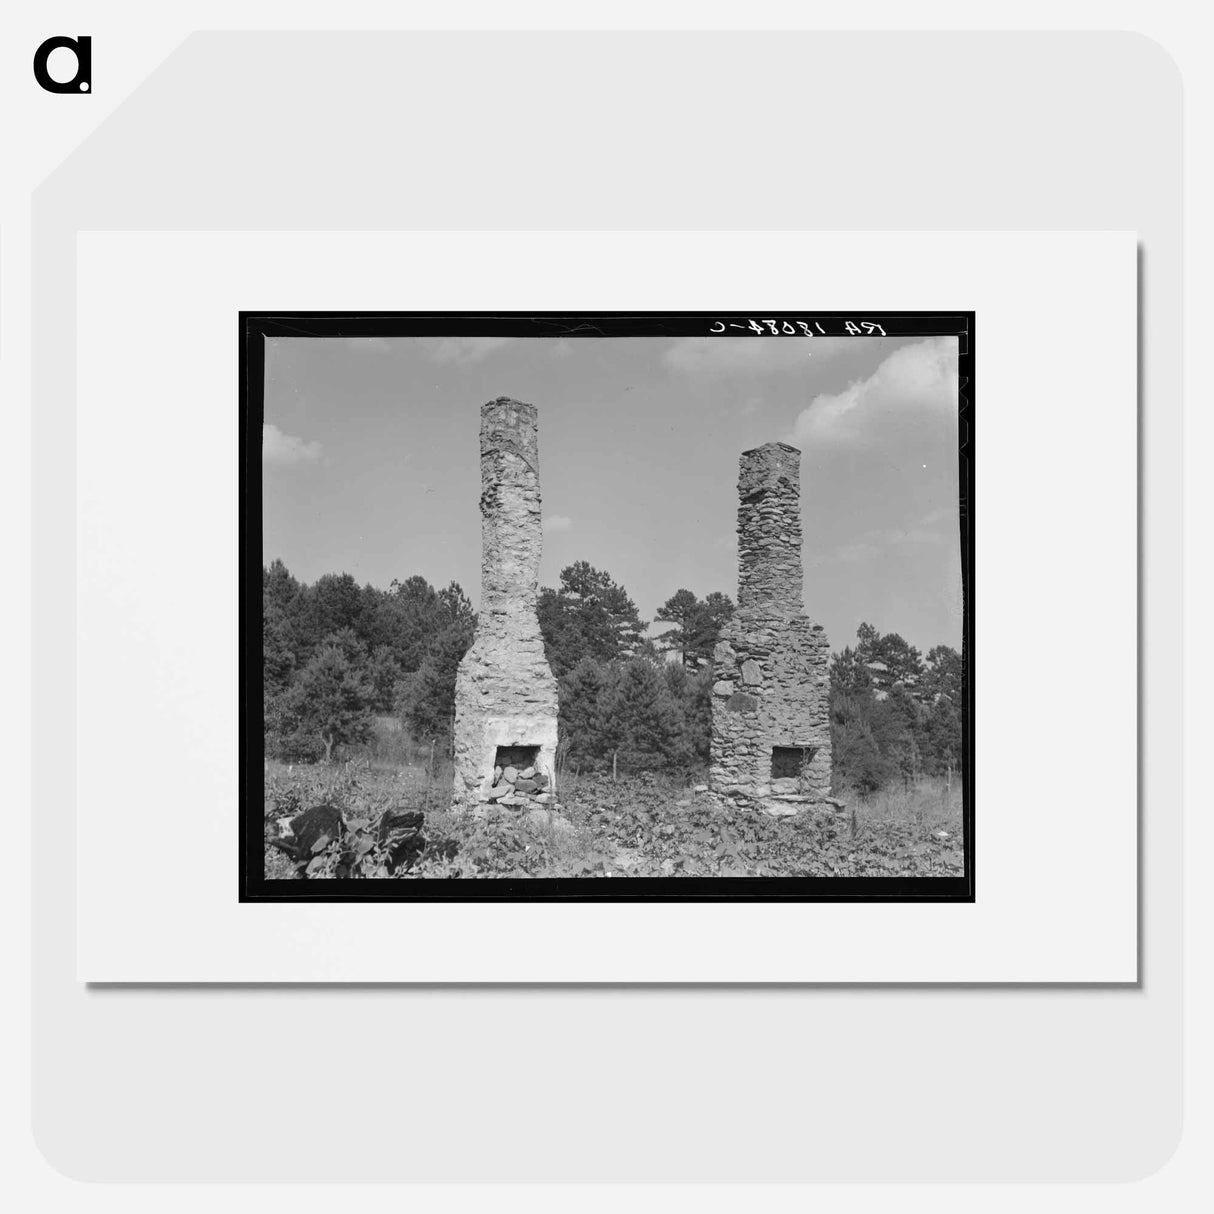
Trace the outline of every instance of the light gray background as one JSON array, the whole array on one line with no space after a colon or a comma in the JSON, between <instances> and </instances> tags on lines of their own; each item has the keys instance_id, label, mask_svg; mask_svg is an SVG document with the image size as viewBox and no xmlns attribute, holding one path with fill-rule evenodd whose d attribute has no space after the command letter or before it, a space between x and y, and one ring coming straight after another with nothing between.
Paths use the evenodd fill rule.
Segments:
<instances>
[{"instance_id":1,"label":"light gray background","mask_svg":"<svg viewBox=\"0 0 1214 1214\"><path fill-rule=\"evenodd\" d=\"M1180 1134L1178 621L1180 81L1156 44L1131 35L473 35L196 35L35 194L35 549L34 1122L40 1148L68 1175L99 1179L1125 1179L1147 1174L1167 1159ZM1143 756L1143 983L1139 990L265 990L84 990L72 981L73 885L63 848L77 774L72 769L72 443L74 235L83 228L605 227L752 228L770 214L774 226L829 228L1132 228L1144 241L1143 482L1151 507L1143 554L1144 700L1151 734ZM1065 304L1042 287L1048 318L1026 317L1026 358L1035 341L1065 339ZM326 1118L327 1149L298 1153L308 1106L350 1111ZM359 1069L362 1052L396 1043L407 1063ZM331 1066L310 1065L320 1041ZM1099 457L1099 434L1078 460ZM1066 493L1026 480L1026 492Z\"/></svg>"}]
</instances>

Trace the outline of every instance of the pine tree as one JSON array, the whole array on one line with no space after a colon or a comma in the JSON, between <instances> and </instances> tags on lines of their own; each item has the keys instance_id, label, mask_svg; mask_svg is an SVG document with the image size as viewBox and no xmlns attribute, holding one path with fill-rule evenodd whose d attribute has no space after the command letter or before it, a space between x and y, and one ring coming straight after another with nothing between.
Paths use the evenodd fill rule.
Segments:
<instances>
[{"instance_id":1,"label":"pine tree","mask_svg":"<svg viewBox=\"0 0 1214 1214\"><path fill-rule=\"evenodd\" d=\"M353 627L347 626L325 636L320 643L323 648L335 647L341 650L351 668L362 670L366 665L368 657L367 648Z\"/></svg>"},{"instance_id":2,"label":"pine tree","mask_svg":"<svg viewBox=\"0 0 1214 1214\"><path fill-rule=\"evenodd\" d=\"M610 754L607 724L603 716L603 693L611 682L606 667L588 656L580 661L561 678L559 685L559 736L566 759L578 767L594 768L602 766Z\"/></svg>"},{"instance_id":3,"label":"pine tree","mask_svg":"<svg viewBox=\"0 0 1214 1214\"><path fill-rule=\"evenodd\" d=\"M669 692L682 713L686 734L695 762L706 767L710 761L711 739L711 713L713 676L711 667L705 666L693 672L678 664L667 664L662 671Z\"/></svg>"},{"instance_id":4,"label":"pine tree","mask_svg":"<svg viewBox=\"0 0 1214 1214\"><path fill-rule=\"evenodd\" d=\"M850 696L855 696L872 692L873 680L866 664L851 647L846 647L838 654L832 656L829 666L829 676L832 689Z\"/></svg>"},{"instance_id":5,"label":"pine tree","mask_svg":"<svg viewBox=\"0 0 1214 1214\"><path fill-rule=\"evenodd\" d=\"M950 770L955 773L963 771L962 720L958 709L946 695L940 695L927 712L926 730L929 770L931 774L942 774Z\"/></svg>"},{"instance_id":6,"label":"pine tree","mask_svg":"<svg viewBox=\"0 0 1214 1214\"><path fill-rule=\"evenodd\" d=\"M263 606L268 609L271 605L285 612L300 590L300 584L289 572L281 559L275 558L268 567L263 567Z\"/></svg>"},{"instance_id":7,"label":"pine tree","mask_svg":"<svg viewBox=\"0 0 1214 1214\"><path fill-rule=\"evenodd\" d=\"M832 705L831 721L834 777L838 785L869 793L897 774L908 779L960 770L962 753L962 721L960 708L963 672L961 656L945 645L932 648L925 664L917 650L896 633L882 635L866 622L858 628L856 649L846 648L830 662Z\"/></svg>"},{"instance_id":8,"label":"pine tree","mask_svg":"<svg viewBox=\"0 0 1214 1214\"><path fill-rule=\"evenodd\" d=\"M661 635L659 642L664 648L678 652L685 667L695 669L709 662L723 626L734 613L734 605L727 595L714 591L701 601L688 589L680 589L657 610L656 620L673 623L674 627Z\"/></svg>"},{"instance_id":9,"label":"pine tree","mask_svg":"<svg viewBox=\"0 0 1214 1214\"><path fill-rule=\"evenodd\" d=\"M418 670L401 680L398 707L403 723L417 739L437 738L449 743L453 731L455 704L455 686L458 666L473 640L473 629L465 622L450 623L433 638Z\"/></svg>"},{"instance_id":10,"label":"pine tree","mask_svg":"<svg viewBox=\"0 0 1214 1214\"><path fill-rule=\"evenodd\" d=\"M883 753L873 723L873 716L880 707L871 689L853 694L836 689L831 698L832 784L836 791L855 791L864 796L876 791L894 775L897 769L895 763Z\"/></svg>"},{"instance_id":11,"label":"pine tree","mask_svg":"<svg viewBox=\"0 0 1214 1214\"><path fill-rule=\"evenodd\" d=\"M373 689L375 709L379 712L391 712L396 701L397 685L402 673L399 663L390 647L381 644L371 653L366 665L366 672Z\"/></svg>"},{"instance_id":12,"label":"pine tree","mask_svg":"<svg viewBox=\"0 0 1214 1214\"><path fill-rule=\"evenodd\" d=\"M300 728L315 735L323 745L325 762L331 761L334 745L364 742L371 732L373 689L362 672L352 667L340 647L332 645L319 648L290 689L289 707Z\"/></svg>"},{"instance_id":13,"label":"pine tree","mask_svg":"<svg viewBox=\"0 0 1214 1214\"><path fill-rule=\"evenodd\" d=\"M921 693L925 701L930 703L942 695L947 696L955 706L961 704L963 684L963 665L961 655L952 648L941 645L933 647L928 653L925 672L921 681Z\"/></svg>"},{"instance_id":14,"label":"pine tree","mask_svg":"<svg viewBox=\"0 0 1214 1214\"><path fill-rule=\"evenodd\" d=\"M563 569L560 589L543 588L540 592L537 607L548 662L559 679L585 657L605 662L635 654L640 646L645 628L635 605L623 588L615 583L608 574L582 561Z\"/></svg>"},{"instance_id":15,"label":"pine tree","mask_svg":"<svg viewBox=\"0 0 1214 1214\"><path fill-rule=\"evenodd\" d=\"M271 602L265 605L263 611L263 687L267 697L276 693L288 686L295 667L295 656L292 648L290 634L285 614L282 608Z\"/></svg>"},{"instance_id":16,"label":"pine tree","mask_svg":"<svg viewBox=\"0 0 1214 1214\"><path fill-rule=\"evenodd\" d=\"M657 670L649 663L635 659L619 663L614 684L604 693L603 702L607 739L618 756L621 769L630 773L668 769L685 769L691 764L693 753L683 715Z\"/></svg>"},{"instance_id":17,"label":"pine tree","mask_svg":"<svg viewBox=\"0 0 1214 1214\"><path fill-rule=\"evenodd\" d=\"M673 623L674 627L661 634L659 641L663 648L678 652L684 667L691 664L688 643L700 603L693 591L681 588L656 611L656 621Z\"/></svg>"}]
</instances>

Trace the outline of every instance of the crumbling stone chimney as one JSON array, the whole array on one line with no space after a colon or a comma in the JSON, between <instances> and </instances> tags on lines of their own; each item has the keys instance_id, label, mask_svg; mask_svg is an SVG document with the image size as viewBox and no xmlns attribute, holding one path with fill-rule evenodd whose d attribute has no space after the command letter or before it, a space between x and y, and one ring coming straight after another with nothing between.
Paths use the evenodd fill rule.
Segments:
<instances>
[{"instance_id":1,"label":"crumbling stone chimney","mask_svg":"<svg viewBox=\"0 0 1214 1214\"><path fill-rule=\"evenodd\" d=\"M557 682L547 662L537 614L537 588L542 539L536 406L502 396L482 406L480 430L482 542L482 593L474 642L459 665L456 682L454 738L454 805L462 809L492 800L512 807L550 804L554 795L558 708Z\"/></svg>"},{"instance_id":2,"label":"crumbling stone chimney","mask_svg":"<svg viewBox=\"0 0 1214 1214\"><path fill-rule=\"evenodd\" d=\"M738 529L739 543L738 610L724 629L714 652L710 782L712 790L735 804L761 808L772 814L787 814L816 803L839 804L830 797L831 753L829 723L828 643L823 628L804 616L799 475L801 451L784 443L770 443L743 453L740 460Z\"/></svg>"}]
</instances>

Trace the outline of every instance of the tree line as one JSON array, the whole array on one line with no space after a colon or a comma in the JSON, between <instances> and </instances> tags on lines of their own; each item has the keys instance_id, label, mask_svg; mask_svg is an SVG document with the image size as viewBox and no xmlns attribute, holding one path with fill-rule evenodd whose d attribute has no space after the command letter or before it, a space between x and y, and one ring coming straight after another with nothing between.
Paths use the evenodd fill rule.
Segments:
<instances>
[{"instance_id":1,"label":"tree line","mask_svg":"<svg viewBox=\"0 0 1214 1214\"><path fill-rule=\"evenodd\" d=\"M392 582L387 591L360 585L347 573L323 575L313 584L299 582L279 559L263 570L263 675L266 754L296 761L332 758L335 746L354 746L367 741L377 715L398 715L414 737L431 737L444 727L449 735L456 667L474 637L475 617L470 601L456 582L439 591L420 576Z\"/></svg>"},{"instance_id":2,"label":"tree line","mask_svg":"<svg viewBox=\"0 0 1214 1214\"><path fill-rule=\"evenodd\" d=\"M858 628L856 645L846 647L830 662L832 759L835 784L867 795L895 779L912 780L921 776L963 772L962 718L964 671L961 655L949 646L934 646L925 657L896 633L882 634L865 622Z\"/></svg>"},{"instance_id":3,"label":"tree line","mask_svg":"<svg viewBox=\"0 0 1214 1214\"><path fill-rule=\"evenodd\" d=\"M266 755L294 761L330 760L338 748L358 746L370 737L376 716L395 715L413 738L445 749L450 743L457 666L474 638L475 613L457 582L438 590L420 576L393 582L387 591L359 584L348 574L328 574L309 585L296 579L279 559L263 569L263 670ZM548 659L560 687L561 759L577 770L599 771L615 763L625 771L688 770L707 763L711 681L708 663L721 625L734 610L726 595L712 594L705 601L681 589L657 614L673 627L655 642L628 593L606 573L580 561L562 570L559 587L540 590L537 610Z\"/></svg>"},{"instance_id":4,"label":"tree line","mask_svg":"<svg viewBox=\"0 0 1214 1214\"><path fill-rule=\"evenodd\" d=\"M263 669L265 754L291 761L325 760L369 740L377 716L395 716L412 738L445 749L451 744L456 670L473 639L476 614L457 582L439 590L419 575L393 582L387 590L359 584L348 574L327 574L310 584L301 582L277 559L263 570ZM557 587L540 589L537 609L548 660L558 680L560 703L559 761L574 771L662 771L689 775L708 764L711 726L712 651L735 607L727 595L714 591L702 599L681 588L656 612L656 620L671 625L660 637L650 639L633 600L608 574L581 560L562 570ZM831 663L831 720L837 785L868 792L896 777L960 770L961 658L946 646L930 650L926 661L900 637L861 625L856 646L844 649Z\"/></svg>"}]
</instances>

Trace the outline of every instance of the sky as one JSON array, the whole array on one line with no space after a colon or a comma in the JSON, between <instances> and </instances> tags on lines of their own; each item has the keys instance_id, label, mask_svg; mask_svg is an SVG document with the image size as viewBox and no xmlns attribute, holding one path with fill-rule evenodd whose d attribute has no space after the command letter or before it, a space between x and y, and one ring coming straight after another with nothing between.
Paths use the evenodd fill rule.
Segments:
<instances>
[{"instance_id":1,"label":"sky","mask_svg":"<svg viewBox=\"0 0 1214 1214\"><path fill-rule=\"evenodd\" d=\"M479 419L481 404L504 394L537 405L544 542L539 584L556 587L562 567L584 559L624 586L647 621L681 587L703 597L715 589L737 599L737 462L742 451L769 441L788 441L802 450L801 485L806 614L825 627L833 651L853 642L861 622L901 635L923 652L940 643L961 649L962 616L957 457L957 339L741 336L709 338L267 338L263 445L264 559L280 558L301 581L343 571L381 588L418 573L439 588L454 580L480 602Z\"/></svg>"}]
</instances>

